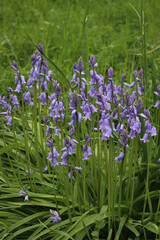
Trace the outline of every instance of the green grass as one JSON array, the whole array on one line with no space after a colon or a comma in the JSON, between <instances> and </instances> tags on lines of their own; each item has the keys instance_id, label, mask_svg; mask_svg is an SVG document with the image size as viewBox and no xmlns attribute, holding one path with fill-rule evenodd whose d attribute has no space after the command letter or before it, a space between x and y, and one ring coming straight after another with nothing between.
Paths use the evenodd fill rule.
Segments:
<instances>
[{"instance_id":1,"label":"green grass","mask_svg":"<svg viewBox=\"0 0 160 240\"><path fill-rule=\"evenodd\" d=\"M137 69L142 67L142 59L141 22L138 16L137 11L141 16L141 6L140 1L112 0L101 0L100 2L95 0L69 1L29 0L15 1L17 0L5 1L1 0L0 17L1 22L0 47L1 64L0 65L0 81L3 94L5 88L13 83L13 79L10 67L13 59L17 60L23 73L24 73L27 79L30 66L30 61L29 56L33 53L34 47L27 36L24 30L28 32L36 43L40 42L44 45L46 53L59 67L63 72L67 78L71 78L71 72L73 64L81 55L87 64L90 55L93 54L96 56L99 63L99 69L103 74L110 65L116 69L117 81L122 71L131 74L133 69ZM149 1L149 0L144 3L145 13L145 17L147 50L147 70L149 85L154 81L154 86L160 75L158 67L160 61L159 56L160 39L159 26L160 22L158 15L160 9L159 0ZM54 78L60 77L57 71L53 68ZM130 77L128 74L128 82L130 82Z\"/></svg>"}]
</instances>

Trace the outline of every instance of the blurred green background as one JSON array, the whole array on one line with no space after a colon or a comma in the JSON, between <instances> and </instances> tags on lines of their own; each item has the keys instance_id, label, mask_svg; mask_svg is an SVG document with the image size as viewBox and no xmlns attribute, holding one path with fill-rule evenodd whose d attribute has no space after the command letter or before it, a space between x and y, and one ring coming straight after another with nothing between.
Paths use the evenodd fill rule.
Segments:
<instances>
[{"instance_id":1,"label":"blurred green background","mask_svg":"<svg viewBox=\"0 0 160 240\"><path fill-rule=\"evenodd\" d=\"M142 44L141 17L141 0L44 0L0 0L0 76L1 96L5 93L7 87L11 86L14 82L14 72L10 67L13 60L18 62L20 72L28 78L31 67L30 56L34 51L35 47L26 34L25 31L29 33L35 43L43 43L45 52L58 66L68 79L72 79L73 65L81 55L84 60L86 74L89 70L88 61L91 54L95 55L98 63L98 72L104 75L107 68L111 66L115 69L115 80L119 81L122 72L126 72L128 77L126 81L131 82L132 70L136 69L139 70L142 66ZM160 74L159 66L160 60L160 29L159 31L160 21L159 15L160 9L160 0L144 0L145 21L146 35L147 69L147 77L149 85L153 85L154 89L159 80ZM58 71L50 64L49 65L53 72L53 78L58 79L62 78Z\"/></svg>"}]
</instances>

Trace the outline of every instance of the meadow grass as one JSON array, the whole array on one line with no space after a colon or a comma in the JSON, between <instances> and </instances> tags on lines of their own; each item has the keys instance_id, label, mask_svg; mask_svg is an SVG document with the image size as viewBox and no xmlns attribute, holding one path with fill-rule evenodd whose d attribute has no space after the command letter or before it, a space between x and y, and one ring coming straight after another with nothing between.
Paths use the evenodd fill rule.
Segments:
<instances>
[{"instance_id":1,"label":"meadow grass","mask_svg":"<svg viewBox=\"0 0 160 240\"><path fill-rule=\"evenodd\" d=\"M120 147L117 142L118 138L116 134L105 143L100 141L101 133L97 123L101 118L100 112L95 115L92 122L78 122L78 116L76 116L76 129L75 138L81 145L85 143L84 137L88 132L91 136L92 156L89 162L81 161L82 155L80 146L78 144L73 160L73 166L71 159L71 173L76 164L82 164L83 173L76 173L76 181L68 178L69 170L63 166L52 167L48 164L48 173L44 173L44 169L47 162L47 149L45 145L48 139L45 135L46 127L42 120L48 113L47 107L41 106L39 97L37 100L37 89L35 84L33 102L35 107L25 105L20 92L20 109L15 113L11 128L7 126L1 116L0 149L0 166L1 170L0 179L1 183L0 194L1 207L0 212L0 239L78 239L154 239L158 240L160 233L160 205L159 176L157 160L160 152L159 143L159 117L160 111L153 108L157 97L153 94L159 82L159 38L158 25L159 21L156 15L159 11L159 1L89 1L34 1L25 1L1 1L0 15L2 20L2 29L0 50L2 59L0 69L1 96L6 95L6 87L14 86L14 76L13 71L10 67L13 59L18 62L20 73L24 75L27 81L31 70L30 56L34 51L38 43L43 43L45 51L43 57L48 56L49 69L53 70L53 79L57 79L62 89L62 95L65 100L65 111L66 119L64 123L58 122L60 133L59 137L54 136L53 131L55 124L51 123L52 136L59 153L64 146L63 141L68 134L69 128L67 124L70 120L68 92L68 80L72 79L73 65L82 55L84 61L87 83L90 78L90 68L88 62L91 54L95 55L98 63L97 72L103 74L107 80L107 71L110 66L114 68L114 83L121 84L121 74L127 72L127 83L131 83L133 79L132 74L133 70L143 67L144 71L144 85L147 89L143 98L144 105L150 108L153 123L157 130L157 136L146 145L137 138L130 140L130 146L126 153L124 161L120 164L113 160L120 152ZM55 224L51 223L49 209L57 210L63 220ZM20 187L24 187L30 201L25 203L19 195ZM49 86L48 95L54 92L53 86ZM142 129L142 136L145 130L144 121L141 119ZM97 133L92 132L93 127L97 127ZM87 84L87 92L89 89L89 84ZM25 174L27 169L30 174ZM77 89L79 95L81 90Z\"/></svg>"},{"instance_id":2,"label":"meadow grass","mask_svg":"<svg viewBox=\"0 0 160 240\"><path fill-rule=\"evenodd\" d=\"M129 70L137 69L142 67L142 49L141 18L141 1L115 1L68 1L36 1L32 0L26 1L16 1L12 0L8 3L7 1L1 1L1 6L0 13L1 19L0 54L1 58L0 75L0 80L3 93L8 83L13 82L10 66L13 59L18 60L22 70L27 74L29 71L29 56L33 53L34 47L23 30L27 31L35 42L42 42L46 49L46 53L63 71L67 78L70 78L70 73L73 64L81 55L86 63L92 53L95 55L99 64L99 70L103 73L111 66L116 69L117 81L123 71L133 72ZM160 9L158 0L153 1L144 1L146 34L146 43L148 75L148 81L158 81L159 75L159 42L160 36L158 28L159 24L158 13ZM60 77L57 71L53 69L55 79Z\"/></svg>"}]
</instances>

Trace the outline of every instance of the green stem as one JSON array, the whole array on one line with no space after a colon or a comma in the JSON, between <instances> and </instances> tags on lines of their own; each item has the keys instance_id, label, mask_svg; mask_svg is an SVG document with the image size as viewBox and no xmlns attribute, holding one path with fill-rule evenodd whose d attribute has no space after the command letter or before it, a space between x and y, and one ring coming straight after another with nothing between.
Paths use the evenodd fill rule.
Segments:
<instances>
[{"instance_id":1,"label":"green stem","mask_svg":"<svg viewBox=\"0 0 160 240\"><path fill-rule=\"evenodd\" d=\"M34 134L35 150L35 154L37 165L39 169L42 180L43 178L41 167L40 160L38 145L38 138L37 123L37 91L36 80L34 83Z\"/></svg>"},{"instance_id":2,"label":"green stem","mask_svg":"<svg viewBox=\"0 0 160 240\"><path fill-rule=\"evenodd\" d=\"M135 156L134 161L133 172L132 181L132 185L131 190L132 188L131 193L131 201L129 215L131 215L132 211L133 204L134 194L135 180L135 175L136 167L136 163L138 159L138 139L136 136L135 141Z\"/></svg>"},{"instance_id":3,"label":"green stem","mask_svg":"<svg viewBox=\"0 0 160 240\"><path fill-rule=\"evenodd\" d=\"M109 160L108 181L108 216L109 214L108 219L108 232L111 228L111 220L114 220L112 219L111 218L111 213L112 211L112 216L114 219L113 206L113 146L112 139L110 136L109 143Z\"/></svg>"},{"instance_id":4,"label":"green stem","mask_svg":"<svg viewBox=\"0 0 160 240\"><path fill-rule=\"evenodd\" d=\"M142 220L143 222L146 206L147 202L147 198L148 198L148 202L151 216L153 214L152 210L152 206L150 197L149 192L149 181L150 167L151 163L152 149L152 139L151 137L150 144L150 145L148 149L148 155L147 153L148 157L147 170L146 188L146 192L144 204L143 211Z\"/></svg>"}]
</instances>

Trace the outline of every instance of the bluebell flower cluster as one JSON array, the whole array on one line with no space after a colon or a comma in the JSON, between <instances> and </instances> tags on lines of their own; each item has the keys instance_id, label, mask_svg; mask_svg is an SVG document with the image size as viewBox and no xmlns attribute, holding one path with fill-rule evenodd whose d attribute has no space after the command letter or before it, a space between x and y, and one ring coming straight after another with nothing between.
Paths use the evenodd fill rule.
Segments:
<instances>
[{"instance_id":1,"label":"bluebell flower cluster","mask_svg":"<svg viewBox=\"0 0 160 240\"><path fill-rule=\"evenodd\" d=\"M52 79L52 71L48 69L48 63L43 57L44 48L42 44L38 44L39 50L36 50L31 57L32 68L27 82L24 76L18 71L18 63L13 61L11 67L15 73L15 90L10 87L7 90L10 97L0 97L0 116L6 118L8 127L12 125L12 119L15 111L23 106L23 104L33 110L33 106L36 111L40 107L38 118L41 125L45 127L45 132L42 131L43 137L48 140L44 140L48 150L47 164L43 172L47 172L50 166L55 169L64 167L67 171L67 176L70 180L75 179L78 172L83 171L84 161L89 161L93 156L92 142L101 141L108 142L111 138L115 141L118 151L114 160L119 163L124 161L126 152L132 139L136 138L144 143L149 142L151 138L157 136L157 131L152 121L151 114L151 109L144 109L142 100L144 91L143 80L143 70L133 72L133 82L128 83L126 73L122 73L120 84L117 86L114 81L114 72L111 66L107 72L107 77L102 76L97 70L98 64L93 54L89 60L90 70L90 81L86 81L84 69L84 63L82 57L73 67L73 74L67 102L67 99L62 97L62 90L60 85L57 81ZM50 210L52 224L61 221L58 211ZM158 98L158 100L154 106L157 110L160 106L160 84L154 93ZM29 198L24 187L22 187L18 194L25 197L24 201L29 201ZM25 174L29 175L32 173L29 169ZM85 126L84 132L80 130ZM142 129L142 123L144 123L144 129ZM69 110L67 116L64 114ZM35 101L38 106L34 106Z\"/></svg>"},{"instance_id":2,"label":"bluebell flower cluster","mask_svg":"<svg viewBox=\"0 0 160 240\"><path fill-rule=\"evenodd\" d=\"M58 212L54 210L51 210L50 208L50 214L52 215L51 219L52 223L59 223L57 222L61 221L61 217L60 219Z\"/></svg>"},{"instance_id":3,"label":"bluebell flower cluster","mask_svg":"<svg viewBox=\"0 0 160 240\"><path fill-rule=\"evenodd\" d=\"M19 192L20 196L25 196L24 201L28 202L29 200L29 198L26 192L26 191L25 187L21 187L20 191Z\"/></svg>"},{"instance_id":4,"label":"bluebell flower cluster","mask_svg":"<svg viewBox=\"0 0 160 240\"><path fill-rule=\"evenodd\" d=\"M34 92L36 86L37 92L37 100L42 106L40 107L47 109L45 117L43 112L43 122L46 126L46 130L45 134L48 138L46 144L48 148L48 164L54 167L63 165L70 168L71 156L76 154L76 148L81 149L81 153L79 153L81 160L89 160L89 155L92 155L91 137L87 134L84 140L79 133L79 140L77 135L78 123L80 126L82 121L90 125L94 118L97 121L92 127L92 131L99 131L101 141L107 141L115 136L118 136L117 142L121 149L119 156L115 157L115 161L120 162L124 159L126 150L131 140L135 138L138 138L145 143L150 141L151 137L158 135L156 129L151 120L151 114L149 109L144 109L142 100L144 91L143 80L143 70L133 72L133 82L128 83L126 73L122 73L121 82L117 87L114 81L114 72L111 66L107 71L108 75L106 78L97 72L97 68L98 64L93 54L89 60L90 70L90 80L88 83L85 77L84 64L82 57L73 67L74 74L70 82L72 87L69 92L69 101L70 119L67 123L68 132L63 143L58 153L55 137L59 140L62 129L59 128L69 119L65 117L65 102L62 96L62 90L60 85L57 81L52 79L52 72L48 68L48 63L43 57L44 48L42 44L39 44L39 49L35 51L31 57L32 69L31 69L29 78L26 82L24 77L18 70L18 63L13 60L11 68L15 71L15 91L10 86L7 90L11 96L8 100L6 96L0 98L1 116L5 116L7 120L7 125L11 126L12 122L12 111L21 107L20 93L23 97L23 102L32 108L34 104ZM82 167L76 167L76 163L74 163L73 173L69 176L75 177L74 170L82 171ZM159 98L160 96L160 84L154 94ZM142 118L145 125L145 132L142 133ZM160 107L160 100L158 100L155 105L156 109ZM53 90L51 94L49 92L49 83ZM49 169L47 164L44 171ZM81 143L85 141L85 145Z\"/></svg>"}]
</instances>

